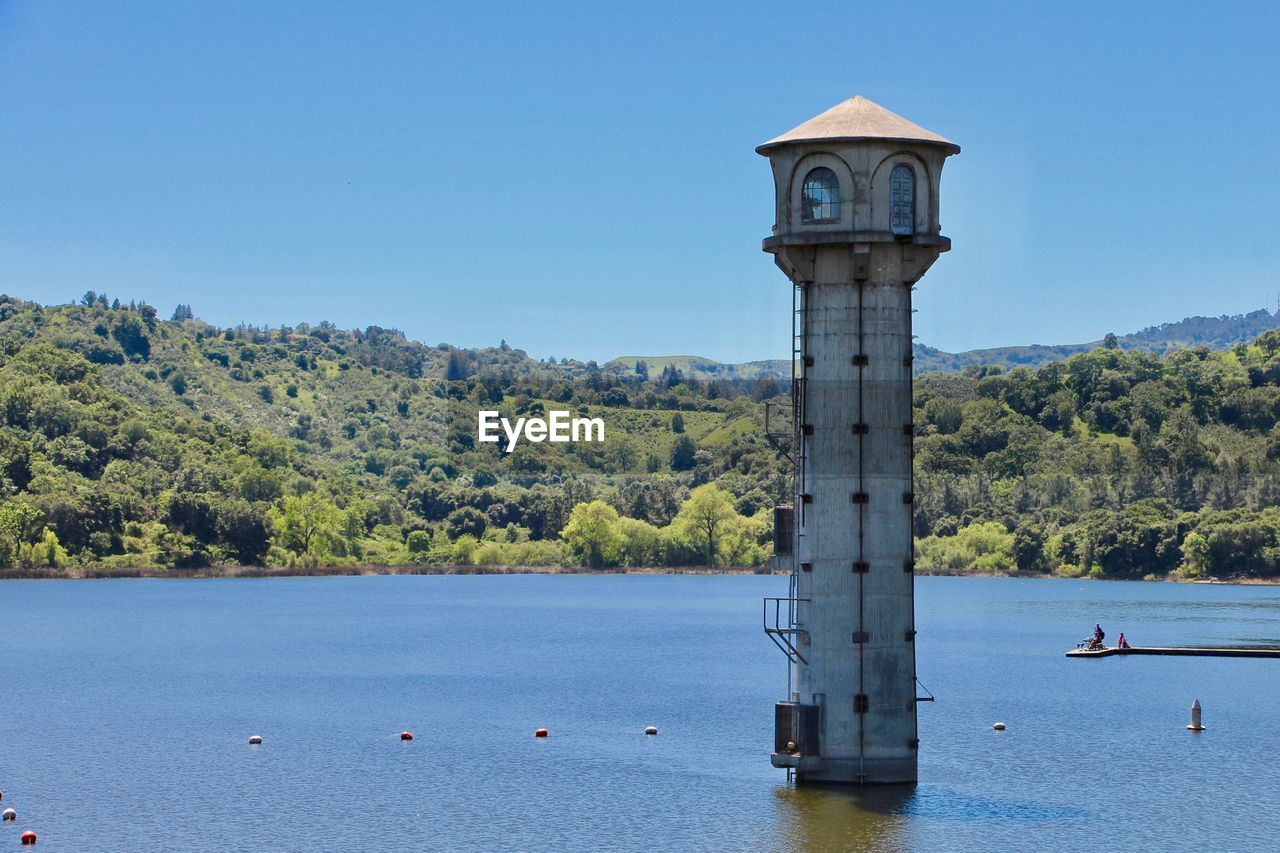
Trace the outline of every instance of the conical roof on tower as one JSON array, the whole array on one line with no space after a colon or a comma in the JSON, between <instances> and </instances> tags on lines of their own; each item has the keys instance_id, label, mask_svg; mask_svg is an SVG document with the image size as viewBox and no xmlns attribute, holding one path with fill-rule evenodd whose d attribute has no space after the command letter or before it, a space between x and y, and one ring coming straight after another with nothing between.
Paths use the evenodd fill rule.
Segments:
<instances>
[{"instance_id":1,"label":"conical roof on tower","mask_svg":"<svg viewBox=\"0 0 1280 853\"><path fill-rule=\"evenodd\" d=\"M837 105L791 130L757 147L757 153L765 154L768 149L787 143L868 140L872 139L930 143L946 146L951 154L960 152L959 146L943 137L920 127L892 112L861 96L856 96Z\"/></svg>"}]
</instances>

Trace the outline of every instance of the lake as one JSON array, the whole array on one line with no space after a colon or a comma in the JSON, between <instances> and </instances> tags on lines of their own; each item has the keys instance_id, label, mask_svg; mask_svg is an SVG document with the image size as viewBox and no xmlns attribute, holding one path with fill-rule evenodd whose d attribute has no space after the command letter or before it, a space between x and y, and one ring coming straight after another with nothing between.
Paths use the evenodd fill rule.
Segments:
<instances>
[{"instance_id":1,"label":"lake","mask_svg":"<svg viewBox=\"0 0 1280 853\"><path fill-rule=\"evenodd\" d=\"M1148 657L1071 660L1062 656L1100 620L1112 640L1123 630L1134 645L1280 643L1280 588L1047 580L924 577L917 580L918 675L937 700L920 708L920 785L910 790L796 790L770 764L773 703L785 697L785 659L760 630L761 597L787 594L782 576L508 575L202 580L11 581L0 585L0 789L20 819L0 825L0 845L17 847L20 830L35 829L43 851L346 850L1274 849L1280 830L1280 660ZM1186 732L1191 700L1204 704L1205 733Z\"/></svg>"}]
</instances>

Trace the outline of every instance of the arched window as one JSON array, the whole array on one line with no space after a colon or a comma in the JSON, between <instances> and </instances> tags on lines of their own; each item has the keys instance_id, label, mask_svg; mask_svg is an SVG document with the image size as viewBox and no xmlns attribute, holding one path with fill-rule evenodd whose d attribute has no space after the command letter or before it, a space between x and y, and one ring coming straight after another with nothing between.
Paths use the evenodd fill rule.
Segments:
<instances>
[{"instance_id":1,"label":"arched window","mask_svg":"<svg viewBox=\"0 0 1280 853\"><path fill-rule=\"evenodd\" d=\"M812 223L831 222L838 222L840 218L840 191L838 178L829 168L819 167L809 172L805 179L803 186L801 204L802 222Z\"/></svg>"},{"instance_id":2,"label":"arched window","mask_svg":"<svg viewBox=\"0 0 1280 853\"><path fill-rule=\"evenodd\" d=\"M890 221L892 234L900 235L912 235L915 230L915 175L911 168L905 165L897 165L892 170L890 180Z\"/></svg>"}]
</instances>

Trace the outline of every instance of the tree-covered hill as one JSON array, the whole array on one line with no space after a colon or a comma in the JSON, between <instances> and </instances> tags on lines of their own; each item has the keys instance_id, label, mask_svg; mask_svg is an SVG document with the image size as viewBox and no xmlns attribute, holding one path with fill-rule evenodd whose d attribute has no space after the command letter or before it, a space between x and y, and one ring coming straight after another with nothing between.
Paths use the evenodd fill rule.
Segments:
<instances>
[{"instance_id":1,"label":"tree-covered hill","mask_svg":"<svg viewBox=\"0 0 1280 853\"><path fill-rule=\"evenodd\" d=\"M342 330L329 323L276 329L211 327L182 305L166 321L152 308L88 293L78 305L47 306L0 296L0 567L193 567L224 564L313 565L395 564L760 565L770 554L770 508L789 492L789 464L764 436L766 401L786 409L785 384L774 377L691 378L673 364L606 369L589 362L536 361L509 347L472 350L420 344L388 329ZM1117 342L1034 369L991 366L924 375L915 383L919 564L938 569L1129 576L1280 575L1280 331L1225 351L1196 346L1164 355L1121 349ZM512 454L476 439L479 409L497 409L510 419L561 409L605 421L604 443L521 443Z\"/></svg>"},{"instance_id":2,"label":"tree-covered hill","mask_svg":"<svg viewBox=\"0 0 1280 853\"><path fill-rule=\"evenodd\" d=\"M573 563L583 554L564 533L575 506L606 496L650 538L627 551L626 560L648 564L706 562L708 544L688 516L696 486L717 482L712 560L753 565L765 560L769 533L763 517L786 487L783 470L760 433L761 410L750 383L684 384L678 373L623 380L589 362L537 362L506 346L476 351L418 344L389 329L346 331L327 324L277 329L211 327L181 305L166 322L150 306L122 304L88 293L80 304L47 307L0 296L0 565L198 566L229 561L272 564L458 562ZM607 421L605 443L520 444L512 454L477 440L477 410L497 409L512 420L558 408ZM598 559L614 564L624 558L608 548ZM778 393L777 382L758 391Z\"/></svg>"}]
</instances>

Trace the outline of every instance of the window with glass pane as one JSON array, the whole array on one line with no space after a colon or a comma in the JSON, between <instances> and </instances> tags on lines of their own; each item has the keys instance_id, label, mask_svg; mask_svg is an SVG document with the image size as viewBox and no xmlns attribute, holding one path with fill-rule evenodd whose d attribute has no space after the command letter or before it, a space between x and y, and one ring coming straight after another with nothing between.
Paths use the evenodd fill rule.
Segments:
<instances>
[{"instance_id":1,"label":"window with glass pane","mask_svg":"<svg viewBox=\"0 0 1280 853\"><path fill-rule=\"evenodd\" d=\"M840 217L840 194L838 178L830 169L820 167L809 172L805 179L802 194L802 222L831 222L838 221Z\"/></svg>"},{"instance_id":2,"label":"window with glass pane","mask_svg":"<svg viewBox=\"0 0 1280 853\"><path fill-rule=\"evenodd\" d=\"M891 229L894 234L909 235L914 233L915 225L915 174L908 166L899 165L894 167L891 173Z\"/></svg>"}]
</instances>

